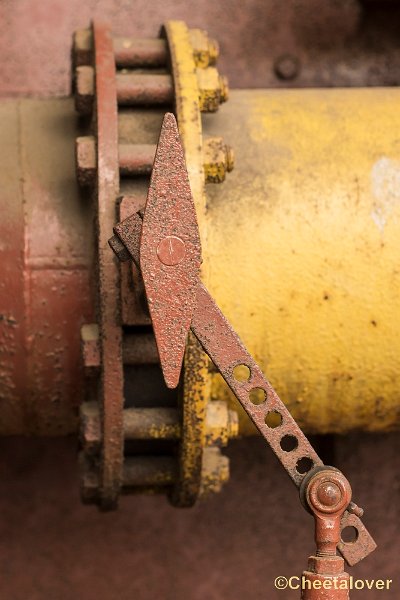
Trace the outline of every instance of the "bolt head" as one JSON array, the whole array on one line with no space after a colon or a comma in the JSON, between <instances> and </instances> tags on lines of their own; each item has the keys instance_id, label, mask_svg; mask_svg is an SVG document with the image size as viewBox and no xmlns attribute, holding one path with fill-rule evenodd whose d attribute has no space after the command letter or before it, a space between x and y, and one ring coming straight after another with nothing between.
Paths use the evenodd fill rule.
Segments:
<instances>
[{"instance_id":1,"label":"bolt head","mask_svg":"<svg viewBox=\"0 0 400 600\"><path fill-rule=\"evenodd\" d=\"M184 242L180 238L176 236L166 236L159 244L157 250L157 255L160 261L165 265L170 266L174 266L178 264L183 260L186 251Z\"/></svg>"},{"instance_id":2,"label":"bolt head","mask_svg":"<svg viewBox=\"0 0 400 600\"><path fill-rule=\"evenodd\" d=\"M344 510L351 500L351 488L349 483L342 473L336 470L331 470L326 470L320 471L314 475L308 483L307 496L307 501L312 511L327 514L337 513Z\"/></svg>"},{"instance_id":3,"label":"bolt head","mask_svg":"<svg viewBox=\"0 0 400 600\"><path fill-rule=\"evenodd\" d=\"M290 81L295 79L299 75L300 65L298 60L296 57L289 55L285 55L278 58L275 63L274 66L275 73L278 78L284 81Z\"/></svg>"},{"instance_id":4,"label":"bolt head","mask_svg":"<svg viewBox=\"0 0 400 600\"><path fill-rule=\"evenodd\" d=\"M228 99L229 91L227 78L219 75L219 73L215 67L209 67L205 68L196 68L199 94L199 104L201 112L216 112L218 109L220 104Z\"/></svg>"},{"instance_id":5,"label":"bolt head","mask_svg":"<svg viewBox=\"0 0 400 600\"><path fill-rule=\"evenodd\" d=\"M317 490L317 497L320 502L324 505L330 507L334 506L340 502L342 495L340 488L333 482L325 481L320 484Z\"/></svg>"}]
</instances>

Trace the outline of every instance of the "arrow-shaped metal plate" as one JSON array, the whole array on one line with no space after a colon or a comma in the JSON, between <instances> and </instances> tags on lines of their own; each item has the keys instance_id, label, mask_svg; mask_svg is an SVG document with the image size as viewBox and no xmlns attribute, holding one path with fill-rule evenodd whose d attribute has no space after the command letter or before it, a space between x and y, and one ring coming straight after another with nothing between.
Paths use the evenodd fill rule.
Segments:
<instances>
[{"instance_id":1,"label":"arrow-shaped metal plate","mask_svg":"<svg viewBox=\"0 0 400 600\"><path fill-rule=\"evenodd\" d=\"M164 118L156 153L144 215L140 247L140 264L162 369L167 386L172 388L178 385L187 337L195 305L196 291L201 261L201 247L196 214L188 177L183 150L175 117L171 113L167 113Z\"/></svg>"}]
</instances>

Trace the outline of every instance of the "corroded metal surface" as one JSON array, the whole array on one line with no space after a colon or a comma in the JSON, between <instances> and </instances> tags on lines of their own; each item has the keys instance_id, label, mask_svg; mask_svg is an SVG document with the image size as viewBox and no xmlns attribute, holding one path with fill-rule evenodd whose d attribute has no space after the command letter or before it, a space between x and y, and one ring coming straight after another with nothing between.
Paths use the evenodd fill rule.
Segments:
<instances>
[{"instance_id":1,"label":"corroded metal surface","mask_svg":"<svg viewBox=\"0 0 400 600\"><path fill-rule=\"evenodd\" d=\"M139 270L133 262L120 263L121 291L121 310L122 324L128 326L145 326L151 323L145 295L143 279ZM119 199L119 215L120 221L126 220L129 216L144 208L146 200L145 194L132 196L124 196ZM140 229L137 234L140 236Z\"/></svg>"},{"instance_id":2,"label":"corroded metal surface","mask_svg":"<svg viewBox=\"0 0 400 600\"><path fill-rule=\"evenodd\" d=\"M206 205L202 126L199 98L199 90L196 72L196 64L193 56L190 32L183 21L167 22L164 32L168 43L176 93L175 112L182 141L192 194L194 200L203 248L207 253ZM179 467L178 482L173 491L172 502L178 506L193 506L201 488L202 448L204 436L204 422L206 405L210 396L210 383L208 370L209 362L194 336L189 335L186 348L181 398L180 397L183 423L183 435L179 448ZM202 278L206 277L208 266L206 259L201 266Z\"/></svg>"},{"instance_id":3,"label":"corroded metal surface","mask_svg":"<svg viewBox=\"0 0 400 600\"><path fill-rule=\"evenodd\" d=\"M184 156L175 119L172 114L166 114L163 123L154 163L144 215L140 247L140 264L161 364L167 386L174 388L178 383L189 329L196 298L195 290L201 262L201 247L194 206L187 174Z\"/></svg>"},{"instance_id":4,"label":"corroded metal surface","mask_svg":"<svg viewBox=\"0 0 400 600\"><path fill-rule=\"evenodd\" d=\"M136 408L126 409L124 412L124 431L125 439L170 439L174 440L179 439L181 432L181 427L179 419L179 414L177 408L162 408Z\"/></svg>"},{"instance_id":5,"label":"corroded metal surface","mask_svg":"<svg viewBox=\"0 0 400 600\"><path fill-rule=\"evenodd\" d=\"M135 176L150 175L153 165L156 148L155 145L124 144L119 146L119 166L121 175Z\"/></svg>"},{"instance_id":6,"label":"corroded metal surface","mask_svg":"<svg viewBox=\"0 0 400 600\"><path fill-rule=\"evenodd\" d=\"M123 428L125 440L179 440L182 436L182 426L179 408L170 407L156 407L152 408L126 408L123 412ZM205 419L205 445L209 447L214 446L226 446L229 439L237 436L238 430L237 416L235 412L227 409L226 403L215 401L208 404ZM81 404L80 435L82 444L91 455L98 454L101 447L101 418L98 404L92 401Z\"/></svg>"},{"instance_id":7,"label":"corroded metal surface","mask_svg":"<svg viewBox=\"0 0 400 600\"><path fill-rule=\"evenodd\" d=\"M318 556L328 557L336 555L336 549L340 540L341 528L341 518L350 503L352 493L350 485L344 475L335 469L326 468L317 471L308 481L305 493L307 503L315 519L315 533L316 551Z\"/></svg>"},{"instance_id":8,"label":"corroded metal surface","mask_svg":"<svg viewBox=\"0 0 400 600\"><path fill-rule=\"evenodd\" d=\"M110 85L108 105L100 103L99 86L104 79L104 56L96 51L97 31L82 30L76 33L74 44L76 74L75 87L77 107L81 114L88 115L95 106L92 134L77 139L76 155L78 180L87 192L97 195L101 189L101 178L106 179L106 187L114 189L107 202L99 203L99 225L106 223L112 226L119 211L123 229L134 213L144 207L147 178L152 171L160 116L158 105L184 100L184 116L188 116L189 102L194 116L200 125L199 104L202 92L195 69L208 70L221 81L213 65L218 54L216 44L202 31L190 32L184 24L169 23L166 28L184 32L185 44L179 39L161 39L152 44L148 40L143 43L125 39L116 42L107 31L107 61L114 66L107 74ZM136 456L135 444L123 446L124 438L133 441L124 429L125 412L139 406L157 409L171 403L172 396L161 383L153 333L148 329L140 331L136 328L150 325L149 306L150 292L146 295L142 274L135 264L120 264L120 281L114 265L99 271L98 307L114 307L114 316L119 338L115 343L116 390L109 401L111 411L100 397L100 405L105 409L99 412L101 434L107 441L99 440L97 455L83 435L83 449L88 455L82 462L85 500L100 503L105 508L113 508L120 487L125 488L125 476L121 474L123 462ZM190 498L192 505L200 491L201 479L206 472L209 482L203 489L218 489L227 475L227 461L220 456L218 447L237 434L237 421L224 403L225 411L205 412L207 397L199 394L195 403L183 401L184 411L193 413L196 423L195 430L180 429L179 447L194 446L184 456L196 456L196 465L187 465L196 478L195 491ZM160 235L153 253L156 266L165 274L176 264L180 263L184 280L180 287L187 289L188 285L186 265L195 265L194 256L197 251L197 269L200 269L200 246L197 227L186 238L187 232L180 234L179 229L185 218L177 210L174 222L161 224L172 231L164 235L150 224L155 236ZM87 375L99 375L112 388L113 372L105 362L103 344L109 346L105 326L110 327L110 314L107 319L98 321L98 340L83 335L83 354ZM178 383L192 309L187 302L180 306L181 314L186 312L179 342L171 336L160 336L153 317L153 327L159 340L167 340L168 351L175 350L179 356L174 376L168 387L175 387ZM191 174L196 173L198 186L204 204L204 180L201 131L200 127L187 130L189 147L196 152L188 153ZM155 187L168 187L174 179L174 171L181 172L181 163L170 170L173 144L168 148L169 138L164 145L160 142L158 154L169 153L164 159L164 182L159 180ZM114 134L109 153L106 146L100 144L99 114ZM168 48L181 59L172 66L161 57L160 50ZM113 248L121 262L127 258L126 251L116 237L113 241ZM212 460L202 464L202 450L205 445L215 446ZM86 395L89 399L95 396L95 377L88 379ZM172 487L181 488L182 469L177 467ZM153 59L166 63L153 70L144 70ZM197 360L191 374L197 376L200 368L206 372L202 362ZM180 187L181 194L191 197L189 182ZM158 439L159 430L154 422L150 440ZM174 320L179 330L174 313L166 322L169 333ZM104 161L113 168L112 181L104 168ZM205 437L204 429L207 413L212 421ZM221 140L224 163L229 163L228 153ZM105 477L107 490L98 495L95 486L103 487ZM172 444L164 446L168 457L173 454ZM172 77L177 77L181 85L174 90ZM147 216L151 216L151 184ZM145 285L155 283L151 271ZM174 196L179 191L179 180L175 180ZM193 289L198 276L194 272L191 277ZM136 243L135 235L132 229L129 234ZM177 137L177 126L173 122L174 132ZM128 54L120 55L126 46ZM158 276L157 288L163 282ZM150 57L154 49L158 57ZM130 327L123 336L123 327ZM160 452L153 443L155 454ZM182 149L179 160L184 161ZM193 146L193 139L201 141ZM188 396L193 400L193 389ZM165 290L170 282L164 281Z\"/></svg>"},{"instance_id":9,"label":"corroded metal surface","mask_svg":"<svg viewBox=\"0 0 400 600\"><path fill-rule=\"evenodd\" d=\"M76 120L71 99L45 100L22 99L3 101L0 106L1 131L0 136L0 178L2 182L0 194L1 220L0 227L1 249L0 274L0 434L52 436L66 435L78 431L77 413L84 383L84 371L80 356L80 326L87 320L93 320L90 292L90 243L85 236L91 225L91 215L87 206L82 206L74 179L74 129Z\"/></svg>"},{"instance_id":10,"label":"corroded metal surface","mask_svg":"<svg viewBox=\"0 0 400 600\"><path fill-rule=\"evenodd\" d=\"M100 382L100 401L102 417L102 439L100 491L102 504L106 509L116 504L122 480L123 448L122 416L123 400L122 341L118 287L119 281L118 265L110 258L107 243L107 232L115 224L115 202L119 189L117 118L117 102L115 82L115 62L111 35L107 27L101 24L94 24L93 28L96 71L97 165L98 240L99 312L100 336L102 368Z\"/></svg>"},{"instance_id":11,"label":"corroded metal surface","mask_svg":"<svg viewBox=\"0 0 400 600\"><path fill-rule=\"evenodd\" d=\"M341 527L341 519L351 499L351 489L349 483L342 473L334 469L325 468L318 471L309 479L305 490L306 501L314 517L316 550L315 556L310 556L308 562L308 570L303 572L303 576L311 585L303 587L301 596L302 600L347 600L349 596L349 574L344 571L344 560L336 555L336 549L340 539Z\"/></svg>"},{"instance_id":12,"label":"corroded metal surface","mask_svg":"<svg viewBox=\"0 0 400 600\"><path fill-rule=\"evenodd\" d=\"M204 392L207 381L207 374L209 363L208 358L191 332L188 333L183 372L182 390L179 398L183 433L179 447L179 468L177 480L171 494L171 501L174 506L183 507L189 507L194 505L200 494L202 482L202 470L204 450L203 446L205 435L205 420L208 397Z\"/></svg>"},{"instance_id":13,"label":"corroded metal surface","mask_svg":"<svg viewBox=\"0 0 400 600\"><path fill-rule=\"evenodd\" d=\"M118 151L118 157L120 173L121 176L137 176L150 175L155 155L156 146L151 144L119 144ZM77 138L75 151L76 157L77 177L79 184L83 187L94 184L97 166L96 147L95 136L82 136Z\"/></svg>"},{"instance_id":14,"label":"corroded metal surface","mask_svg":"<svg viewBox=\"0 0 400 600\"><path fill-rule=\"evenodd\" d=\"M115 37L113 41L116 64L121 68L132 68L137 67L141 68L158 67L165 66L168 59L168 49L165 40L160 39L122 38Z\"/></svg>"},{"instance_id":15,"label":"corroded metal surface","mask_svg":"<svg viewBox=\"0 0 400 600\"><path fill-rule=\"evenodd\" d=\"M261 434L266 440L297 487L299 487L309 472L314 468L322 467L323 463L292 417L289 412L244 346L203 285L198 282L196 304L191 325L191 329ZM350 565L354 565L373 551L377 546L358 516L350 514L345 510L348 504L352 511L358 508L350 502L351 496L345 484L337 483L342 485L345 502L342 507L343 522L337 524L338 539L335 543L335 549L339 538L339 532L349 525L349 517L358 534L357 539L351 543L341 542L338 547L343 556ZM132 248L130 252L132 259L138 261L138 246L132 245L132 237L124 237L125 228L120 225L114 229L122 241ZM136 229L140 221L138 216L134 221ZM313 494L310 494L315 506L318 506ZM330 492L325 492L328 497Z\"/></svg>"},{"instance_id":16,"label":"corroded metal surface","mask_svg":"<svg viewBox=\"0 0 400 600\"><path fill-rule=\"evenodd\" d=\"M299 487L309 470L323 464L307 439L254 360L249 354L234 331L204 287L199 284L196 307L191 327L193 331L252 421L273 450L295 484ZM359 517L346 511L343 516L341 524L342 530L350 524L358 531L358 538L352 543L339 542L338 548L349 565L354 565L376 549L376 545ZM238 367L244 367L245 376L242 377ZM350 496L345 507L350 501Z\"/></svg>"},{"instance_id":17,"label":"corroded metal surface","mask_svg":"<svg viewBox=\"0 0 400 600\"><path fill-rule=\"evenodd\" d=\"M340 520L343 514L363 512L351 501L351 488L342 474L333 468L328 472L321 469L323 463L277 394L199 279L201 249L197 237L197 224L179 136L173 115L167 114L163 121L148 200L144 212L140 212L114 227L114 231L138 266L146 272L157 274L157 249L159 242L172 232L167 228L174 225L179 215L179 239L194 239L193 265L183 262L181 255L170 249L168 277L160 273L146 290L150 306L154 303L159 308L155 313L155 324L167 314L170 321L176 316L170 313L170 306L187 302L189 307L185 313L191 315L190 328L260 433L268 443L294 483L301 491L307 481L305 497L316 518L317 553L334 555L340 538ZM345 560L350 545L349 563L354 564L367 556L377 546L364 527L363 534L351 543L341 543L340 550ZM171 367L176 370L176 356L173 349L168 349L160 362L167 385L171 380ZM169 342L169 331L162 328L156 336L158 347ZM167 229L154 240L154 232L159 229L161 223L166 223ZM168 296L162 286L164 277L170 283ZM185 194L180 194L177 182L180 175ZM356 529L362 525L360 518L353 514ZM111 237L110 245L113 250L118 247ZM139 232L141 219L143 223L139 244ZM151 212L146 226L146 210ZM170 151L166 153L164 147L166 143ZM196 294L194 304L192 298L193 290ZM162 282L159 289L154 281ZM170 176L165 180L166 171ZM171 364L167 363L170 354Z\"/></svg>"},{"instance_id":18,"label":"corroded metal surface","mask_svg":"<svg viewBox=\"0 0 400 600\"><path fill-rule=\"evenodd\" d=\"M355 531L356 539L355 541L345 542L342 538L339 542L338 549L344 557L349 565L352 566L359 562L361 553L366 556L376 549L376 544L361 520L356 514L352 514L348 511L346 511L341 520L341 530L342 532L349 527Z\"/></svg>"},{"instance_id":19,"label":"corroded metal surface","mask_svg":"<svg viewBox=\"0 0 400 600\"><path fill-rule=\"evenodd\" d=\"M1 295L0 302L0 392L2 400L2 423L7 422L9 430L18 432L24 421L24 398L25 394L23 377L27 370L26 354L16 351L26 345L25 300L27 278L25 274L26 249L25 244L24 201L21 192L20 182L21 178L21 166L18 159L19 148L18 143L21 133L20 117L17 113L21 110L11 104L7 106L2 105L0 114L3 125L0 132L0 147L2 151L0 165L0 173L2 181L1 195L2 217L0 224L0 234L2 242L2 259L0 265L0 291ZM15 177L8 176L15 170Z\"/></svg>"},{"instance_id":20,"label":"corroded metal surface","mask_svg":"<svg viewBox=\"0 0 400 600\"><path fill-rule=\"evenodd\" d=\"M197 289L196 308L191 326L194 333L255 425L282 463L294 483L299 485L307 472L313 467L323 464L281 400L271 386L254 360L249 354L234 331L204 287L200 284ZM290 439L293 447L285 450L284 439ZM268 420L272 415L280 420L268 425ZM244 377L240 375L239 367L243 367Z\"/></svg>"},{"instance_id":21,"label":"corroded metal surface","mask_svg":"<svg viewBox=\"0 0 400 600\"><path fill-rule=\"evenodd\" d=\"M122 72L116 74L116 83L118 103L121 105L133 106L138 105L167 105L173 103L174 95L172 77L167 74L136 73L132 74L127 74Z\"/></svg>"},{"instance_id":22,"label":"corroded metal surface","mask_svg":"<svg viewBox=\"0 0 400 600\"><path fill-rule=\"evenodd\" d=\"M204 163L205 179L207 183L222 183L225 179L226 173L232 171L234 166L234 153L232 148L224 143L222 138L218 137L211 138L206 138L204 141L203 154L204 152Z\"/></svg>"},{"instance_id":23,"label":"corroded metal surface","mask_svg":"<svg viewBox=\"0 0 400 600\"><path fill-rule=\"evenodd\" d=\"M209 223L224 223L224 227L210 228L204 260L214 256L208 290L219 298L220 306L258 361L304 431L317 433L354 430L385 431L399 428L397 380L400 335L394 318L399 294L397 267L400 249L397 240L398 203L391 204L397 176L396 131L400 124L396 108L400 100L398 89L382 90L349 90L233 92L230 101L208 122L204 132L210 135L221 133L235 146L240 171L233 171L221 187L207 186ZM90 202L80 195L75 181L73 148L76 120L71 99L40 101L27 99L2 103L5 140L3 144L4 201L12 188L12 214L24 218L24 211L16 212L23 191L26 211L26 233L29 251L25 264L25 282L34 286L26 298L24 324L30 314L28 372L15 368L12 386L8 382L1 409L1 431L6 434L29 433L52 436L77 431L76 407L84 398L79 332L82 322L94 323L90 290L92 244ZM294 127L309 132L307 150L314 165L313 179L308 179L300 138L287 135ZM122 280L126 276L126 293L122 308L132 316L132 264L121 264ZM230 401L232 408L238 407L234 398L211 370L212 397ZM382 236L373 218L376 189L380 199L378 216L385 206L391 207ZM240 435L254 435L254 427L241 410ZM4 369L14 361L25 364L19 352L11 355L4 344ZM390 161L379 162L374 172L377 187L370 186L374 156L387 154ZM239 275L251 268L258 274L241 285ZM142 137L141 116L133 123L143 143L157 141ZM341 173L339 180L333 168L323 168L329 147L329 159ZM341 143L329 146L335 127L339 127ZM331 176L331 184L320 196L320 182ZM273 113L278 109L286 115L280 126ZM14 264L19 265L20 249L15 247ZM1 223L5 236L10 221L9 217ZM20 171L24 185L16 185ZM268 294L272 282L276 293ZM270 157L267 169L263 155ZM291 334L282 338L282 328ZM9 150L15 143L19 153ZM368 132L362 123L371 122ZM14 268L13 281L19 280ZM269 195L262 201L265 188ZM308 277L299 277L304 269ZM276 148L286 148L283 155ZM284 263L277 258L284 253Z\"/></svg>"}]
</instances>

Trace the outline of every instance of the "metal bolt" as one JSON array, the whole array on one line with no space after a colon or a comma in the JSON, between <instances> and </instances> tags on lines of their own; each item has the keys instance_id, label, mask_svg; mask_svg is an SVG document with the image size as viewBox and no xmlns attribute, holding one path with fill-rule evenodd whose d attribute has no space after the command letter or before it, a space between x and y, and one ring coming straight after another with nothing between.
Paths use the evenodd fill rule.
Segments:
<instances>
[{"instance_id":1,"label":"metal bolt","mask_svg":"<svg viewBox=\"0 0 400 600\"><path fill-rule=\"evenodd\" d=\"M274 68L275 73L278 78L282 80L289 81L295 79L298 75L300 67L300 63L296 57L289 55L285 55L280 57L275 61Z\"/></svg>"},{"instance_id":2,"label":"metal bolt","mask_svg":"<svg viewBox=\"0 0 400 600\"><path fill-rule=\"evenodd\" d=\"M327 481L320 484L317 490L317 496L319 501L324 505L330 507L334 506L339 503L342 495L341 491L337 485L332 482Z\"/></svg>"},{"instance_id":3,"label":"metal bolt","mask_svg":"<svg viewBox=\"0 0 400 600\"><path fill-rule=\"evenodd\" d=\"M220 449L215 447L208 448L205 448L203 452L201 483L199 495L201 497L205 497L212 493L218 493L222 488L223 484L227 482L229 478L229 460L227 456L222 455Z\"/></svg>"},{"instance_id":4,"label":"metal bolt","mask_svg":"<svg viewBox=\"0 0 400 600\"><path fill-rule=\"evenodd\" d=\"M214 445L219 446L226 446L230 438L236 437L238 434L238 416L236 412L228 408L226 401L220 400L209 401L206 407L205 428L205 445L210 446Z\"/></svg>"},{"instance_id":5,"label":"metal bolt","mask_svg":"<svg viewBox=\"0 0 400 600\"><path fill-rule=\"evenodd\" d=\"M160 261L164 264L168 266L172 266L176 265L181 262L185 255L185 244L179 237L175 236L166 236L159 244L157 250L157 255Z\"/></svg>"},{"instance_id":6,"label":"metal bolt","mask_svg":"<svg viewBox=\"0 0 400 600\"><path fill-rule=\"evenodd\" d=\"M354 502L350 502L348 508L347 507L348 512L357 516L360 518L363 516L364 512L364 510L356 504Z\"/></svg>"},{"instance_id":7,"label":"metal bolt","mask_svg":"<svg viewBox=\"0 0 400 600\"><path fill-rule=\"evenodd\" d=\"M342 473L335 469L329 469L328 467L315 473L308 482L306 492L306 496L308 504L314 516L315 522L315 539L317 548L316 553L317 557L336 557L336 548L340 540L341 518L351 500L351 488L349 483Z\"/></svg>"},{"instance_id":8,"label":"metal bolt","mask_svg":"<svg viewBox=\"0 0 400 600\"><path fill-rule=\"evenodd\" d=\"M232 148L223 143L223 139L219 137L205 138L203 147L205 179L207 183L222 183L225 179L226 173L232 171L234 164L234 154Z\"/></svg>"},{"instance_id":9,"label":"metal bolt","mask_svg":"<svg viewBox=\"0 0 400 600\"><path fill-rule=\"evenodd\" d=\"M347 506L351 499L351 489L347 480L342 473L335 470L330 471L328 470L318 472L310 481L308 485L307 496L308 503L313 512L317 511L322 514L332 514L339 511Z\"/></svg>"},{"instance_id":10,"label":"metal bolt","mask_svg":"<svg viewBox=\"0 0 400 600\"><path fill-rule=\"evenodd\" d=\"M217 41L209 37L206 31L198 29L191 29L189 32L189 36L193 51L193 55L196 66L200 68L205 68L216 63L219 53L219 46Z\"/></svg>"}]
</instances>

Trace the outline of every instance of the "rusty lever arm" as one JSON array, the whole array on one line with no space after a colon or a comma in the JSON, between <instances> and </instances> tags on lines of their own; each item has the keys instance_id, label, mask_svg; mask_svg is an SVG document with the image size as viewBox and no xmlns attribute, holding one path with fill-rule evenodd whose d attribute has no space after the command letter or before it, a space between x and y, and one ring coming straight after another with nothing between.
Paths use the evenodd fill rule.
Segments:
<instances>
[{"instance_id":1,"label":"rusty lever arm","mask_svg":"<svg viewBox=\"0 0 400 600\"><path fill-rule=\"evenodd\" d=\"M306 474L315 468L324 464L288 410L245 347L234 330L202 283L198 280L195 307L190 328L225 380L261 434L268 443L295 484L299 488ZM142 222L142 214L136 213L113 228L116 235L110 241L110 245L116 254L123 260L131 258L140 269L139 245ZM341 518L341 530L350 525L357 530L358 536L356 541L348 544L341 541L337 547L348 564L353 565L360 561L376 548L376 544L358 516L346 510Z\"/></svg>"},{"instance_id":2,"label":"rusty lever arm","mask_svg":"<svg viewBox=\"0 0 400 600\"><path fill-rule=\"evenodd\" d=\"M144 214L133 214L114 228L115 235L109 243L121 260L132 258L142 273L161 365L167 386L172 388L178 385L188 331L191 329L261 434L268 443L297 487L324 464L299 427L200 280L201 246L196 214L181 141L176 121L172 114L165 114L158 144ZM351 544L339 543L338 549L349 564L355 564L375 549L375 543L358 516L355 505L349 504L341 518L341 528L350 524L358 530L357 540Z\"/></svg>"}]
</instances>

